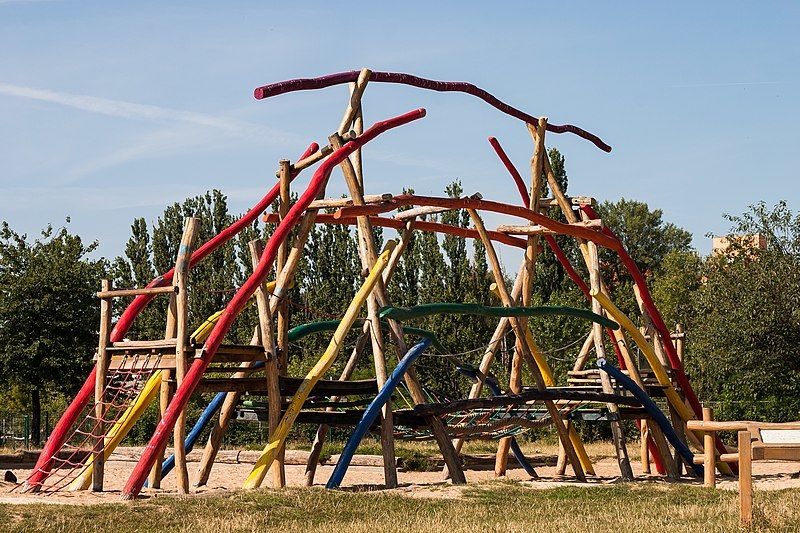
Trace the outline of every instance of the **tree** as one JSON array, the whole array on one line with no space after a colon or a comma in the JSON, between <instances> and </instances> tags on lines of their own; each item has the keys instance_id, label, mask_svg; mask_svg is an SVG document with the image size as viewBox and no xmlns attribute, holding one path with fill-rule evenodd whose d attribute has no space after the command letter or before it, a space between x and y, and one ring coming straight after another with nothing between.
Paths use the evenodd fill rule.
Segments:
<instances>
[{"instance_id":1,"label":"tree","mask_svg":"<svg viewBox=\"0 0 800 533\"><path fill-rule=\"evenodd\" d=\"M121 287L142 287L151 281L157 274L161 274L173 267L183 230L185 217L196 217L201 220L196 240L196 247L210 239L232 223L236 219L228 212L227 199L219 190L212 190L204 194L167 207L149 231L145 219L135 219L131 227L131 236L126 246L125 256L116 259L113 263L115 285ZM236 288L242 284L252 270L247 242L259 234L258 225L244 229L237 239L233 239L217 249L191 271L189 287L189 324L199 325L210 315L225 307ZM155 298L135 321L128 334L130 338L153 339L163 337L167 302L167 298ZM241 342L248 342L255 322L253 309L248 308L241 318L237 320L228 337Z\"/></svg>"},{"instance_id":2,"label":"tree","mask_svg":"<svg viewBox=\"0 0 800 533\"><path fill-rule=\"evenodd\" d=\"M743 216L727 216L732 223L730 238L735 244L723 254L716 254L705 261L703 270L704 282L691 296L694 316L689 328L691 341L688 345L687 364L697 385L698 393L710 400L719 402L720 418L733 419L753 418L774 421L795 420L800 409L800 361L795 353L800 342L800 218L782 202L770 209L763 203L753 206ZM767 237L767 249L747 247L744 240L737 240L736 235L761 233Z\"/></svg>"},{"instance_id":3,"label":"tree","mask_svg":"<svg viewBox=\"0 0 800 533\"><path fill-rule=\"evenodd\" d=\"M87 257L96 249L97 243L84 244L79 236L70 234L65 227L55 230L50 226L41 232L41 237L30 243L26 234L19 235L4 221L0 230L0 381L18 386L29 393L32 413L31 433L34 444L39 445L40 440L42 392L71 393L81 382L91 365L93 351L97 345L97 330L99 323L99 306L95 295L106 267L106 260L94 260Z\"/></svg>"},{"instance_id":4,"label":"tree","mask_svg":"<svg viewBox=\"0 0 800 533\"><path fill-rule=\"evenodd\" d=\"M616 202L604 202L597 206L597 210L605 225L614 231L631 257L646 277L651 277L670 251L689 251L691 247L691 233L669 222L663 220L663 213L661 209L651 210L647 203L623 198ZM614 252L606 251L602 258L611 274L611 281L629 279L626 270Z\"/></svg>"}]
</instances>

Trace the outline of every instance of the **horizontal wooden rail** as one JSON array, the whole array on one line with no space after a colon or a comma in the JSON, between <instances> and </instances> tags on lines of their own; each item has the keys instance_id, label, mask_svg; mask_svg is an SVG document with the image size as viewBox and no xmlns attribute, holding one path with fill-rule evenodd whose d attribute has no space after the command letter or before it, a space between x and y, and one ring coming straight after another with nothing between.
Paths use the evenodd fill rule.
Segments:
<instances>
[{"instance_id":1,"label":"horizontal wooden rail","mask_svg":"<svg viewBox=\"0 0 800 533\"><path fill-rule=\"evenodd\" d=\"M755 429L759 430L766 429L781 429L785 430L800 429L800 422L774 423L751 421L712 421L692 420L687 422L687 428L691 430L704 431L741 431Z\"/></svg>"},{"instance_id":2,"label":"horizontal wooden rail","mask_svg":"<svg viewBox=\"0 0 800 533\"><path fill-rule=\"evenodd\" d=\"M540 225L501 225L497 227L496 231L507 234L516 235L551 235L557 233L554 231ZM596 220L590 220L585 222L571 223L570 226L576 227L593 229L597 230L602 228L602 222L598 219Z\"/></svg>"},{"instance_id":3,"label":"horizontal wooden rail","mask_svg":"<svg viewBox=\"0 0 800 533\"><path fill-rule=\"evenodd\" d=\"M589 228L579 227L559 222L520 206L486 200L479 200L467 198L449 198L409 195L396 195L391 202L361 206L356 206L339 209L334 215L335 218L343 218L376 215L395 210L399 207L410 205L447 207L453 209L463 208L494 212L517 217L528 220L545 227L557 234L567 235L592 241L601 246L617 251L621 249L620 241L601 232Z\"/></svg>"},{"instance_id":4,"label":"horizontal wooden rail","mask_svg":"<svg viewBox=\"0 0 800 533\"><path fill-rule=\"evenodd\" d=\"M336 198L316 200L309 205L309 209L340 208L354 205L354 201L350 198L345 197L343 198ZM365 204L389 201L393 198L393 194L388 193L376 195L364 195L363 200Z\"/></svg>"},{"instance_id":5,"label":"horizontal wooden rail","mask_svg":"<svg viewBox=\"0 0 800 533\"><path fill-rule=\"evenodd\" d=\"M412 229L420 231L447 234L465 238L480 239L477 231L467 228L463 228L435 222L415 220ZM493 231L487 231L491 240L519 248L525 249L527 245L526 240ZM315 223L322 224L357 225L357 217L336 217L330 214L318 214ZM386 227L402 230L406 227L406 222L397 219L374 216L369 216L370 223L375 226ZM276 213L263 215L262 220L269 223L279 223L279 217Z\"/></svg>"},{"instance_id":6,"label":"horizontal wooden rail","mask_svg":"<svg viewBox=\"0 0 800 533\"><path fill-rule=\"evenodd\" d=\"M165 286L161 287L150 287L130 289L123 289L103 291L98 291L96 294L98 298L103 299L144 295L171 294L178 293L179 290L177 286Z\"/></svg>"}]
</instances>

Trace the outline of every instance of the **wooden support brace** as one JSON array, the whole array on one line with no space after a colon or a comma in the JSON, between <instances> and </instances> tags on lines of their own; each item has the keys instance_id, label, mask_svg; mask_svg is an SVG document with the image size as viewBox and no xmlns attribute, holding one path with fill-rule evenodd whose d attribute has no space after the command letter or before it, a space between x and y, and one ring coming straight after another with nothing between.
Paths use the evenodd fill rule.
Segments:
<instances>
[{"instance_id":1,"label":"wooden support brace","mask_svg":"<svg viewBox=\"0 0 800 533\"><path fill-rule=\"evenodd\" d=\"M268 396L268 430L271 437L280 420L282 399L279 384L279 363L277 355L277 344L273 332L274 323L269 307L269 298L266 288L262 285L256 290L256 303L258 311L260 339L267 359L265 368ZM279 454L272 466L274 488L281 488L285 486L285 477L282 458ZM248 243L253 269L258 264L263 251L263 243L257 239Z\"/></svg>"},{"instance_id":2,"label":"wooden support brace","mask_svg":"<svg viewBox=\"0 0 800 533\"><path fill-rule=\"evenodd\" d=\"M105 417L105 389L109 359L107 348L109 344L113 311L111 299L102 299L100 305L100 327L95 379L95 402L94 411L95 419L93 458L92 491L97 492L102 492L104 483L104 461L105 425L103 421ZM111 282L105 278L101 283L102 292L111 292Z\"/></svg>"},{"instance_id":3,"label":"wooden support brace","mask_svg":"<svg viewBox=\"0 0 800 533\"><path fill-rule=\"evenodd\" d=\"M178 287L178 291L175 296L176 306L176 367L175 371L176 387L180 387L188 368L187 356L189 351L188 340L189 333L188 326L188 279L191 257L199 227L199 218L186 218L183 233L180 243L175 268L174 285ZM189 494L189 482L184 443L186 416L184 411L179 415L173 432L175 465L178 491L182 494Z\"/></svg>"},{"instance_id":4,"label":"wooden support brace","mask_svg":"<svg viewBox=\"0 0 800 533\"><path fill-rule=\"evenodd\" d=\"M476 211L472 209L467 210L477 230L486 249L488 258L497 284L500 291L503 304L508 307L512 306L512 300L504 284L501 267L492 243L487 234L484 224ZM581 463L570 440L569 432L558 409L552 400L544 402L548 412L552 419L576 477L583 482L586 478ZM521 343L523 359L532 373L538 389L542 390L546 388L541 374L530 351L525 333L516 317L507 317L517 337L523 339Z\"/></svg>"}]
</instances>

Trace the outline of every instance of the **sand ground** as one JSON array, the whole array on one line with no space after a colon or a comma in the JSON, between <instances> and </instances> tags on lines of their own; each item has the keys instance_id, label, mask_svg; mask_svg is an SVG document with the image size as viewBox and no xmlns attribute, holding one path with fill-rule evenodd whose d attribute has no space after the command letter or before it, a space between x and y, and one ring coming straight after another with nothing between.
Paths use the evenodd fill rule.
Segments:
<instances>
[{"instance_id":1,"label":"sand ground","mask_svg":"<svg viewBox=\"0 0 800 533\"><path fill-rule=\"evenodd\" d=\"M140 450L128 448L124 455L115 453L106 464L105 493L79 492L61 492L49 495L26 494L14 489L15 484L0 482L0 503L20 504L35 503L68 504L89 504L119 501L122 487L135 464L134 457ZM364 491L377 490L424 498L459 498L464 488L444 482L440 471L426 472L400 471L398 475L400 487L386 491L383 487L383 467L354 465L349 468L342 489ZM529 456L541 479L533 480L511 460L506 479L523 482L532 489L543 489L569 485L602 487L620 482L618 465L613 457L604 457L594 461L597 476L592 476L587 484L575 482L573 477L557 477L552 455ZM253 452L242 452L242 462L231 461L215 464L207 486L192 489L192 494L203 495L219 494L239 490L252 467ZM753 464L755 490L774 490L788 488L800 488L800 464L780 461L762 461ZM479 463L466 471L468 485L495 479L491 455L472 457L471 463ZM289 452L293 459L286 466L286 479L289 486L303 486L305 467L301 462L305 452ZM176 495L175 477L173 473L164 479L161 490L144 489L141 496L147 498L163 495ZM638 483L663 484L666 488L670 483L664 477L642 474L639 461L631 461ZM0 463L0 470L11 470L19 480L24 480L31 471L32 464ZM315 486L323 486L332 472L334 462L318 466ZM718 478L718 488L736 490L736 480L732 478ZM379 465L379 457L361 456L359 463ZM190 481L195 479L198 462L188 462ZM701 480L686 477L677 483L701 485ZM266 486L271 484L271 475L267 475Z\"/></svg>"}]
</instances>

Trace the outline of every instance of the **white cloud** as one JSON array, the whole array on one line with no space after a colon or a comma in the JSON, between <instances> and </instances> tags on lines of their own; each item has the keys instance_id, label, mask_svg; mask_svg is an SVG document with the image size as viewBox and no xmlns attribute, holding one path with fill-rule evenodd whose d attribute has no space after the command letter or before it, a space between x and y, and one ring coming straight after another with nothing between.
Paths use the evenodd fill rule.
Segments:
<instances>
[{"instance_id":1,"label":"white cloud","mask_svg":"<svg viewBox=\"0 0 800 533\"><path fill-rule=\"evenodd\" d=\"M0 94L57 104L93 113L130 119L177 123L185 123L217 129L227 134L242 137L266 137L287 143L294 140L294 135L261 125L225 117L168 108L158 106L92 96L60 92L16 85L0 82Z\"/></svg>"},{"instance_id":2,"label":"white cloud","mask_svg":"<svg viewBox=\"0 0 800 533\"><path fill-rule=\"evenodd\" d=\"M58 181L62 183L72 181L101 170L118 166L135 160L168 155L205 146L220 146L222 138L246 140L255 144L290 148L304 145L305 141L298 135L262 125L224 116L213 115L87 95L75 94L22 86L0 82L0 95L29 99L67 107L91 113L131 120L138 120L161 123L168 126L144 135L132 143L128 143L117 149L93 158L88 158L75 167L64 172Z\"/></svg>"}]
</instances>

